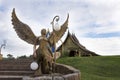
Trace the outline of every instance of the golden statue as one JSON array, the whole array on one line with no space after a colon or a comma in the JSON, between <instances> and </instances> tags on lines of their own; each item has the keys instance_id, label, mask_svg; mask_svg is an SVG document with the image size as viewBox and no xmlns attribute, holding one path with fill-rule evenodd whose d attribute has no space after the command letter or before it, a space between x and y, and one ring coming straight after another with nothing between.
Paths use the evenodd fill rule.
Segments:
<instances>
[{"instance_id":1,"label":"golden statue","mask_svg":"<svg viewBox=\"0 0 120 80\"><path fill-rule=\"evenodd\" d=\"M40 37L36 37L29 26L26 24L25 24L18 19L15 12L15 9L13 9L12 16L12 23L16 32L19 37L20 38L30 44L34 45L34 49L33 56L34 58L37 62L39 66L39 68L35 71L39 72L37 73L38 75L43 74L50 74L52 71L52 64L54 61L53 55L52 53L51 46L54 46L56 42L58 42L64 34L66 31L68 27L68 23L69 15L68 15L66 20L62 26L61 26L60 30L55 30L53 27L53 33L52 31L49 37L46 37L47 32L46 29L42 29L41 31L41 35ZM36 45L40 46L36 49ZM57 22L60 19L56 19ZM52 21L52 26L54 27L53 23ZM57 15L56 17L58 17Z\"/></svg>"}]
</instances>

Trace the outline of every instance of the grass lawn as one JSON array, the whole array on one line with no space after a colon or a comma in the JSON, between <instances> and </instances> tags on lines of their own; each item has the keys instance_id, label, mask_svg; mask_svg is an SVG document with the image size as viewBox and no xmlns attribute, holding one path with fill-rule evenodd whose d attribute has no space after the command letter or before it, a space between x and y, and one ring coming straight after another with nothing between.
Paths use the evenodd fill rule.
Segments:
<instances>
[{"instance_id":1,"label":"grass lawn","mask_svg":"<svg viewBox=\"0 0 120 80\"><path fill-rule=\"evenodd\" d=\"M56 61L59 63L66 64L74 67L80 70L81 74L81 80L120 80L120 56L98 56L94 57L67 57L61 58Z\"/></svg>"}]
</instances>

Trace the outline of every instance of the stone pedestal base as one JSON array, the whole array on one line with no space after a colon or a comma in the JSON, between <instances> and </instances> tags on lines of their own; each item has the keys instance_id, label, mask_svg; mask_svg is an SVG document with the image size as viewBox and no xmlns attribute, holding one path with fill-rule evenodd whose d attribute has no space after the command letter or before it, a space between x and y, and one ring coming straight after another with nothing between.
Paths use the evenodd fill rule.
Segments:
<instances>
[{"instance_id":1,"label":"stone pedestal base","mask_svg":"<svg viewBox=\"0 0 120 80\"><path fill-rule=\"evenodd\" d=\"M23 80L80 80L80 71L70 66L65 65L61 64L57 64L55 65L56 67L55 72L57 73L51 74L47 74L37 77L31 77L29 76L23 77Z\"/></svg>"},{"instance_id":2,"label":"stone pedestal base","mask_svg":"<svg viewBox=\"0 0 120 80\"><path fill-rule=\"evenodd\" d=\"M75 74L64 75L60 76L47 76L33 77L27 77L29 76L23 77L23 79L21 80L80 80L79 74L75 73Z\"/></svg>"}]
</instances>

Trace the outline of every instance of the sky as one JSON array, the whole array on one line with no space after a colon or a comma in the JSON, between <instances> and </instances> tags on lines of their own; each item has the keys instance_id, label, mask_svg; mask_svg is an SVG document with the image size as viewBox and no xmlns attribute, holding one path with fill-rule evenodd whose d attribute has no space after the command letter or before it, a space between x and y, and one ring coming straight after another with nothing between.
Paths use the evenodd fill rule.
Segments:
<instances>
[{"instance_id":1,"label":"sky","mask_svg":"<svg viewBox=\"0 0 120 80\"><path fill-rule=\"evenodd\" d=\"M29 25L32 30L36 36L40 36L40 30L43 28L50 29L50 31L52 31L52 27L50 23L52 20L54 16L59 15L60 17L59 24L62 25L66 19L68 12L69 14L69 22L68 26L71 33L74 33L79 40L79 42L89 50L90 50L98 54L103 56L114 55L120 55L120 0L59 0L61 1L55 0L0 0L0 45L2 44L5 39L6 41L6 48L2 49L2 53L6 58L7 54L11 54L15 57L17 57L23 55L31 55L33 52L33 45L31 45L20 39L17 35L11 23L11 15L13 8L15 8L18 18L23 22ZM64 36L65 39L67 33L67 31ZM58 46L61 43L57 43Z\"/></svg>"}]
</instances>

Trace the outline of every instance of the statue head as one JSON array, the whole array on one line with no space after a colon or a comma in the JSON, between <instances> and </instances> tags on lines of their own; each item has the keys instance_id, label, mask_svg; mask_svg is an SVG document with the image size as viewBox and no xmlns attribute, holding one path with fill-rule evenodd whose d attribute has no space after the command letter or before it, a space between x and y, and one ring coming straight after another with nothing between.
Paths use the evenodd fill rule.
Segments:
<instances>
[{"instance_id":1,"label":"statue head","mask_svg":"<svg viewBox=\"0 0 120 80\"><path fill-rule=\"evenodd\" d=\"M42 29L41 31L41 35L46 35L46 29Z\"/></svg>"}]
</instances>

